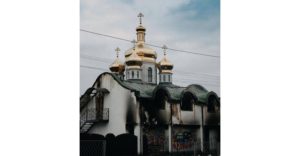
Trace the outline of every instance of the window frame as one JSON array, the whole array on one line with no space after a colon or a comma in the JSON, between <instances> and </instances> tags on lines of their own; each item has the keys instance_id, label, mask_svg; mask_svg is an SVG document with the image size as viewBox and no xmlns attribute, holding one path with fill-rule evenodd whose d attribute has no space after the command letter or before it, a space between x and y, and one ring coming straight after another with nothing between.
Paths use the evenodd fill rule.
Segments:
<instances>
[{"instance_id":1,"label":"window frame","mask_svg":"<svg viewBox=\"0 0 300 156\"><path fill-rule=\"evenodd\" d=\"M152 78L153 79L152 71L153 72L152 68L150 67L148 67L148 82L153 82Z\"/></svg>"}]
</instances>

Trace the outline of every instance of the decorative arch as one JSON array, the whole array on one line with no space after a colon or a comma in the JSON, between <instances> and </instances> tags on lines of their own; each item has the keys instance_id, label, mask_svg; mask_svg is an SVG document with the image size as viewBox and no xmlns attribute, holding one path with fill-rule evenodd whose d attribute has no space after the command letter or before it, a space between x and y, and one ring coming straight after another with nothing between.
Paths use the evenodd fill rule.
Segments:
<instances>
[{"instance_id":1,"label":"decorative arch","mask_svg":"<svg viewBox=\"0 0 300 156\"><path fill-rule=\"evenodd\" d=\"M197 98L196 97L193 93L189 92L184 92L181 99L181 106L180 104L181 110L188 111L193 111L194 106L197 102Z\"/></svg>"},{"instance_id":2,"label":"decorative arch","mask_svg":"<svg viewBox=\"0 0 300 156\"><path fill-rule=\"evenodd\" d=\"M207 96L207 112L213 113L217 111L218 110L220 106L220 102L218 97L214 92L210 92Z\"/></svg>"},{"instance_id":3,"label":"decorative arch","mask_svg":"<svg viewBox=\"0 0 300 156\"><path fill-rule=\"evenodd\" d=\"M165 101L168 101L169 97L170 99L170 94L167 90L167 89L161 86L159 86L155 88L153 92L153 96L155 104L157 107L157 108L161 109L165 109Z\"/></svg>"}]
</instances>

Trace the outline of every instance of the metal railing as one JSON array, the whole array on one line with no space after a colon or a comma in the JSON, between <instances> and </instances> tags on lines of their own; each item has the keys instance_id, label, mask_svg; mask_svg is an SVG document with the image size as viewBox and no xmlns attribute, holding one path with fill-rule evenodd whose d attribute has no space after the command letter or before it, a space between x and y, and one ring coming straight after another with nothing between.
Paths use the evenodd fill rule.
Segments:
<instances>
[{"instance_id":1,"label":"metal railing","mask_svg":"<svg viewBox=\"0 0 300 156\"><path fill-rule=\"evenodd\" d=\"M101 111L100 112L93 108L89 109L87 109L81 112L80 119L80 126L81 126L86 122L93 122L104 121L108 121L109 119L109 108L105 108Z\"/></svg>"},{"instance_id":2,"label":"metal railing","mask_svg":"<svg viewBox=\"0 0 300 156\"><path fill-rule=\"evenodd\" d=\"M211 155L213 156L220 155L220 143L218 142L205 142L201 143L200 141L196 141L190 144L191 145L184 147L186 148L180 148L172 147L172 155L176 156L187 155L195 156L202 155Z\"/></svg>"}]
</instances>

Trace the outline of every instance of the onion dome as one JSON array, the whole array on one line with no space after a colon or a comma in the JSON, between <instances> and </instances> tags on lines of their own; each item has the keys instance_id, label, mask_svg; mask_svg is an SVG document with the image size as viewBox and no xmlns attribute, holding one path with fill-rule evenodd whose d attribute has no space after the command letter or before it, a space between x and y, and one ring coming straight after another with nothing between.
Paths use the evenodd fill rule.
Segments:
<instances>
[{"instance_id":1,"label":"onion dome","mask_svg":"<svg viewBox=\"0 0 300 156\"><path fill-rule=\"evenodd\" d=\"M140 24L136 29L137 32L141 31L145 32L146 30L147 29Z\"/></svg>"},{"instance_id":2,"label":"onion dome","mask_svg":"<svg viewBox=\"0 0 300 156\"><path fill-rule=\"evenodd\" d=\"M140 22L138 27L136 29L137 39L137 43L133 48L129 49L125 52L125 58L129 57L135 50L137 54L137 55L141 57L142 59L142 61L155 63L156 62L157 54L156 52L145 44L145 34L146 28L142 26L142 20L143 14L139 13L138 17L140 18Z\"/></svg>"},{"instance_id":3,"label":"onion dome","mask_svg":"<svg viewBox=\"0 0 300 156\"><path fill-rule=\"evenodd\" d=\"M124 72L125 68L124 64L120 61L119 57L119 53L120 49L117 47L115 50L117 54L117 57L115 61L111 64L109 68L111 71L111 72L120 73Z\"/></svg>"},{"instance_id":4,"label":"onion dome","mask_svg":"<svg viewBox=\"0 0 300 156\"><path fill-rule=\"evenodd\" d=\"M138 42L135 48L131 48L126 51L125 54L125 58L128 58L134 51L138 54L137 55L141 57L142 61L149 62L155 62L157 57L157 54L154 50L147 46L143 43L142 42Z\"/></svg>"},{"instance_id":5,"label":"onion dome","mask_svg":"<svg viewBox=\"0 0 300 156\"><path fill-rule=\"evenodd\" d=\"M164 49L164 57L158 64L158 68L160 69L160 73L170 73L170 74L172 73L173 65L166 57L166 51L167 47L165 44L162 48Z\"/></svg>"},{"instance_id":6,"label":"onion dome","mask_svg":"<svg viewBox=\"0 0 300 156\"><path fill-rule=\"evenodd\" d=\"M132 52L129 56L125 58L125 62L129 69L130 68L135 68L140 69L140 68L142 64L142 59L137 53L135 50L135 49L134 47L133 49ZM135 47L135 42L134 40L132 41L134 44L134 46Z\"/></svg>"}]
</instances>

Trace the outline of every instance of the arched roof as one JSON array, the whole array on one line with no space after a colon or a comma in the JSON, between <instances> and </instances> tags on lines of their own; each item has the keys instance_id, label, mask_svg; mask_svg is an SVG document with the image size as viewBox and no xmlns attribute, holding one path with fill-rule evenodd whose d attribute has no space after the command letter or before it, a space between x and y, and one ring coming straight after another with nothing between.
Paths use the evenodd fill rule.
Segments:
<instances>
[{"instance_id":1,"label":"arched roof","mask_svg":"<svg viewBox=\"0 0 300 156\"><path fill-rule=\"evenodd\" d=\"M186 87L182 87L172 84L151 84L140 81L134 81L122 80L117 76L112 73L106 72L101 74L100 74L93 85L93 87L96 87L96 82L104 75L109 75L123 87L132 91L135 92L136 96L140 97L141 98L151 99L155 99L155 96L158 91L163 90L167 95L169 100L179 102L182 98L184 94L188 92L192 94L196 98L197 102L197 104L207 104L209 96L215 96L219 102L219 98L217 94L213 92L209 92L207 89L202 86L197 84L193 84Z\"/></svg>"},{"instance_id":2,"label":"arched roof","mask_svg":"<svg viewBox=\"0 0 300 156\"><path fill-rule=\"evenodd\" d=\"M187 86L185 90L183 91L182 96L183 96L185 92L189 92L193 94L197 99L198 102L203 103L207 103L207 96L208 92L207 89L206 89L202 86L197 84L193 84L188 86Z\"/></svg>"}]
</instances>

